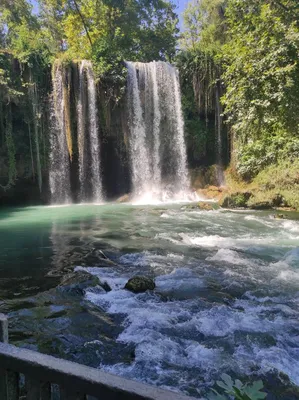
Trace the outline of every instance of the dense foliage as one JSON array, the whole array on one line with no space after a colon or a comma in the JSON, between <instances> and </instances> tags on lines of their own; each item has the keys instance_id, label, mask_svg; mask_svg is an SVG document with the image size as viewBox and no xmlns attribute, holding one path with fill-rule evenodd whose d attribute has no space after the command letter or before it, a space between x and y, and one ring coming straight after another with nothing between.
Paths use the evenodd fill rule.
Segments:
<instances>
[{"instance_id":1,"label":"dense foliage","mask_svg":"<svg viewBox=\"0 0 299 400\"><path fill-rule=\"evenodd\" d=\"M250 177L254 175L267 165L282 158L299 156L299 63L298 59L299 49L299 8L297 0L272 1L250 0L229 0L226 12L226 17L229 38L221 50L224 67L223 77L226 87L226 92L223 98L226 112L236 138L237 168L243 176Z\"/></svg>"},{"instance_id":2,"label":"dense foliage","mask_svg":"<svg viewBox=\"0 0 299 400\"><path fill-rule=\"evenodd\" d=\"M238 172L245 178L251 178L268 165L286 157L297 158L299 154L299 116L298 112L299 102L299 66L298 62L299 46L299 6L297 0L214 0L210 2L202 0L191 4L185 12L186 30L183 35L181 58L183 62L182 70L193 82L194 93L199 108L208 114L211 109L217 114L217 86L222 99L221 113L226 119L233 144L233 159Z\"/></svg>"},{"instance_id":3,"label":"dense foliage","mask_svg":"<svg viewBox=\"0 0 299 400\"><path fill-rule=\"evenodd\" d=\"M200 157L201 162L210 164L215 162L220 163L222 159L227 159L224 146L217 151L217 135L226 138L222 115L223 111L220 99L223 93L223 83L221 78L222 68L219 57L222 46L225 41L224 6L224 0L204 0L189 3L184 14L185 29L180 39L181 49L177 57L177 61L181 74L182 80L183 98L191 98L192 91L193 102L192 107L195 111L190 115L189 109L185 107L186 130L190 143L193 143L196 151L193 158Z\"/></svg>"},{"instance_id":4,"label":"dense foliage","mask_svg":"<svg viewBox=\"0 0 299 400\"><path fill-rule=\"evenodd\" d=\"M126 59L142 61L149 61L155 59L171 60L175 54L177 30L177 16L174 11L175 5L167 0L128 0L124 1L110 0L39 0L40 14L36 15L32 13L32 6L25 0L5 0L0 7L0 37L2 46L9 49L22 61L28 61L35 55L42 56L43 60L48 61L55 58L73 59L93 59L96 63L99 73L103 74L115 67L116 63Z\"/></svg>"}]
</instances>

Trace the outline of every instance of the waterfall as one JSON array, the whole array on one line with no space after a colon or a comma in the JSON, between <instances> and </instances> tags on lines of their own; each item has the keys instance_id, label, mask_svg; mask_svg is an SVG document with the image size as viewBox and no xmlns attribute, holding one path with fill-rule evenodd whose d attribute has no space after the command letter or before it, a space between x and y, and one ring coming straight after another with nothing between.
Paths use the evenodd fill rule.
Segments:
<instances>
[{"instance_id":1,"label":"waterfall","mask_svg":"<svg viewBox=\"0 0 299 400\"><path fill-rule=\"evenodd\" d=\"M189 195L189 182L187 166L186 148L184 138L184 125L181 104L180 90L178 73L174 67L167 63L163 62L139 63L127 62L128 75L127 82L127 99L129 114L129 121L130 135L129 140L133 193L136 198L150 198L162 200L173 198L182 199Z\"/></svg>"},{"instance_id":2,"label":"waterfall","mask_svg":"<svg viewBox=\"0 0 299 400\"><path fill-rule=\"evenodd\" d=\"M38 179L38 183L40 192L42 191L42 171L41 164L40 149L40 145L39 122L41 117L41 113L39 103L39 98L37 86L36 82L34 82L31 67L29 73L29 85L28 89L29 95L32 105L33 120L34 132L34 138L36 153L36 162ZM29 136L30 142L30 148L32 163L33 167L32 148L31 141L31 136ZM34 176L34 167L31 172ZM30 121L29 124L30 126Z\"/></svg>"},{"instance_id":3,"label":"waterfall","mask_svg":"<svg viewBox=\"0 0 299 400\"><path fill-rule=\"evenodd\" d=\"M189 183L187 167L187 156L185 143L184 136L184 122L181 104L181 99L179 82L178 73L172 66L168 66L169 72L172 76L173 84L173 88L167 88L172 91L168 91L168 97L169 99L173 92L174 98L174 104L175 110L174 121L175 125L174 129L176 133L173 138L174 142L174 154L176 154L176 160L177 164L176 173L176 185L182 192L186 192L189 187Z\"/></svg>"},{"instance_id":4,"label":"waterfall","mask_svg":"<svg viewBox=\"0 0 299 400\"><path fill-rule=\"evenodd\" d=\"M177 71L173 66L164 62L139 63L127 62L128 75L127 80L127 103L129 132L128 149L133 197L144 201L183 200L190 199L189 183L183 119L181 103L179 79ZM54 62L52 74L53 88L51 99L52 112L51 116L50 184L52 203L60 204L72 202L72 192L78 189L78 197L81 202L99 202L103 200L98 109L97 100L97 89L91 61L84 60L75 65L66 66L58 62ZM78 78L77 82L71 81L76 75ZM76 134L72 130L74 126L78 128ZM73 98L77 103L70 103Z\"/></svg>"},{"instance_id":5,"label":"waterfall","mask_svg":"<svg viewBox=\"0 0 299 400\"><path fill-rule=\"evenodd\" d=\"M151 77L151 81L153 97L153 139L154 143L153 150L153 178L154 186L158 188L161 187L161 174L160 170L161 166L160 159L160 131L161 115L159 107L159 97L157 75L157 67L156 63L148 64L147 65L148 70Z\"/></svg>"},{"instance_id":6,"label":"waterfall","mask_svg":"<svg viewBox=\"0 0 299 400\"><path fill-rule=\"evenodd\" d=\"M97 202L102 200L102 186L100 170L100 150L97 105L96 86L91 62L83 60L79 65L79 94L77 106L78 124L77 122L78 129L79 170L80 190L80 200L83 201L89 200L89 191L91 196L91 200ZM88 178L88 172L90 172L90 178Z\"/></svg>"},{"instance_id":7,"label":"waterfall","mask_svg":"<svg viewBox=\"0 0 299 400\"><path fill-rule=\"evenodd\" d=\"M71 133L67 131L71 124L68 120L69 113L66 113L66 105L70 103L66 97L69 93L65 88L67 75L64 67L59 63L53 63L52 79L53 89L51 99L51 132L50 147L50 173L49 177L52 202L60 204L71 202L70 168L70 157L67 136Z\"/></svg>"},{"instance_id":8,"label":"waterfall","mask_svg":"<svg viewBox=\"0 0 299 400\"><path fill-rule=\"evenodd\" d=\"M93 201L102 201L102 189L100 173L100 147L99 143L98 120L97 106L96 93L96 86L91 63L86 61L86 70L88 86L88 105L89 127L90 144L91 166L91 185L92 191Z\"/></svg>"},{"instance_id":9,"label":"waterfall","mask_svg":"<svg viewBox=\"0 0 299 400\"><path fill-rule=\"evenodd\" d=\"M216 148L217 170L217 177L218 185L221 186L224 184L225 178L224 180L223 163L223 158L222 153L223 155L222 133L221 126L222 128L222 122L221 109L220 96L219 91L220 91L218 82L217 81L215 88L215 120L216 142Z\"/></svg>"},{"instance_id":10,"label":"waterfall","mask_svg":"<svg viewBox=\"0 0 299 400\"><path fill-rule=\"evenodd\" d=\"M79 65L79 93L77 107L77 113L78 121L77 119L78 142L79 164L80 197L79 195L80 201L85 201L86 199L85 192L86 194L87 176L87 153L85 136L86 114L87 101L85 80L84 69L85 65L83 61Z\"/></svg>"},{"instance_id":11,"label":"waterfall","mask_svg":"<svg viewBox=\"0 0 299 400\"><path fill-rule=\"evenodd\" d=\"M133 188L135 194L140 195L148 191L148 186L151 178L149 162L149 152L146 146L146 132L140 95L138 86L138 82L136 65L139 65L141 69L145 64L127 62L128 74L127 88L128 95L127 99L128 101L130 125L130 141L129 139L130 148L131 168Z\"/></svg>"}]
</instances>

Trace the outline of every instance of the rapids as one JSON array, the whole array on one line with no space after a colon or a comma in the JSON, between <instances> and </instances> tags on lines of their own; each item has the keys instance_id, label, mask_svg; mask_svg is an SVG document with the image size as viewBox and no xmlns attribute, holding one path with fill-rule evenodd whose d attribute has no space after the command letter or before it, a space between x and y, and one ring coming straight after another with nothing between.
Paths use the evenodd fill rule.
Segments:
<instances>
[{"instance_id":1,"label":"rapids","mask_svg":"<svg viewBox=\"0 0 299 400\"><path fill-rule=\"evenodd\" d=\"M194 211L181 204L148 206L106 204L102 205L77 205L58 207L35 207L0 210L1 263L0 310L10 315L10 341L16 344L87 364L117 374L202 398L223 372L244 380L262 378L271 399L296 399L286 391L293 384L299 385L299 229L298 214L289 215L290 219L276 220L270 212L226 211ZM99 287L88 288L83 294L68 292L56 287L62 277L73 269L79 271L86 270L109 284L112 290L107 293ZM123 289L126 280L136 274L145 274L156 279L156 290L152 293L134 294ZM100 249L115 263L109 265L101 260Z\"/></svg>"}]
</instances>

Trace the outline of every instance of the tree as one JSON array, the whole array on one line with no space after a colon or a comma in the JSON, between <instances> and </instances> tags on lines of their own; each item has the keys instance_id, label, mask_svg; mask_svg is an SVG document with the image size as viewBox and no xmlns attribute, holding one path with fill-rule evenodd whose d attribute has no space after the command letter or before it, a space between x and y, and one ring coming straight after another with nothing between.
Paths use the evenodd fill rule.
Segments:
<instances>
[{"instance_id":1,"label":"tree","mask_svg":"<svg viewBox=\"0 0 299 400\"><path fill-rule=\"evenodd\" d=\"M191 124L188 118L186 126L193 126L192 133L190 131L191 143L196 143L201 147L201 151L196 150L201 156L204 160L210 146L212 155L207 158L220 164L224 151L222 144L218 146L217 154L215 159L216 140L222 143L223 132L222 109L220 102L220 98L223 92L223 86L221 78L222 69L220 55L222 46L226 39L226 28L224 14L226 0L199 0L189 3L184 14L184 19L185 29L181 36L181 50L178 56L178 63L183 81L183 94L187 96L190 89L190 83L191 81L195 100L200 118L205 123ZM211 139L211 132L213 139L212 147L209 143Z\"/></svg>"},{"instance_id":2,"label":"tree","mask_svg":"<svg viewBox=\"0 0 299 400\"><path fill-rule=\"evenodd\" d=\"M229 33L229 39L222 49L224 64L224 72L223 77L226 87L226 92L223 99L227 115L235 133L238 155L238 171L244 176L252 176L269 163L276 162L280 155L291 156L293 147L296 157L298 153L299 116L298 112L299 104L299 28L298 24L299 10L297 0L270 0L266 1L256 0L229 0L226 15ZM280 151L283 146L285 151Z\"/></svg>"},{"instance_id":3,"label":"tree","mask_svg":"<svg viewBox=\"0 0 299 400\"><path fill-rule=\"evenodd\" d=\"M60 42L60 50L65 51L65 57L72 59L93 59L101 75L110 70L113 64L125 59L144 61L155 59L171 59L175 54L177 27L177 17L174 11L174 4L167 0L126 0L122 1L110 0L40 0L43 24L49 32L53 33L56 43Z\"/></svg>"}]
</instances>

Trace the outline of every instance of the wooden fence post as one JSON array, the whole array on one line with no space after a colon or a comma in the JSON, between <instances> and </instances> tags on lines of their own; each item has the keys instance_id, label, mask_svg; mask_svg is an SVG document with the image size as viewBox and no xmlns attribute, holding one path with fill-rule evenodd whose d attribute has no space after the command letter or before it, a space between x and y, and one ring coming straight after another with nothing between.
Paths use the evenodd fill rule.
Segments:
<instances>
[{"instance_id":1,"label":"wooden fence post","mask_svg":"<svg viewBox=\"0 0 299 400\"><path fill-rule=\"evenodd\" d=\"M9 400L8 397L8 388L7 375L7 371L0 366L0 398L4 400ZM0 314L0 342L7 343L8 343L8 321L5 315L4 314Z\"/></svg>"},{"instance_id":2,"label":"wooden fence post","mask_svg":"<svg viewBox=\"0 0 299 400\"><path fill-rule=\"evenodd\" d=\"M7 400L17 400L19 397L19 374L15 372L6 370L0 367L0 399ZM8 320L5 315L0 313L0 342L7 343L8 345Z\"/></svg>"},{"instance_id":3,"label":"wooden fence post","mask_svg":"<svg viewBox=\"0 0 299 400\"><path fill-rule=\"evenodd\" d=\"M7 343L8 343L8 322L7 317L3 314L0 313L0 342Z\"/></svg>"}]
</instances>

